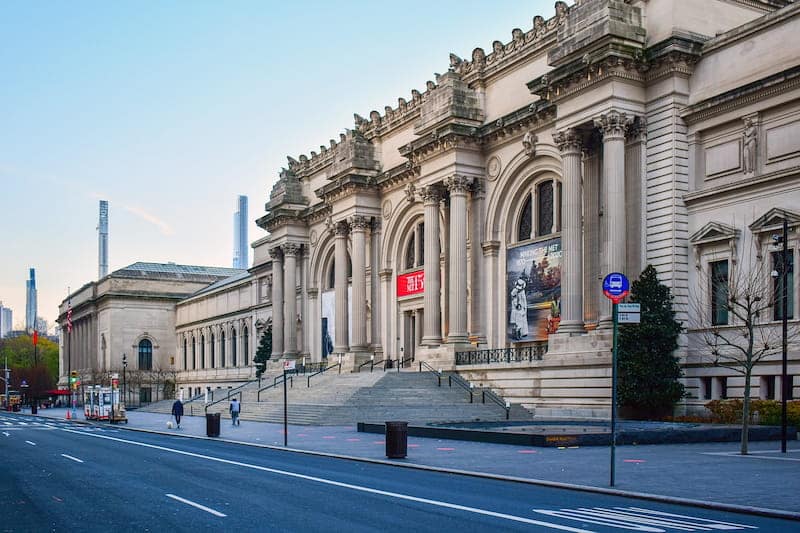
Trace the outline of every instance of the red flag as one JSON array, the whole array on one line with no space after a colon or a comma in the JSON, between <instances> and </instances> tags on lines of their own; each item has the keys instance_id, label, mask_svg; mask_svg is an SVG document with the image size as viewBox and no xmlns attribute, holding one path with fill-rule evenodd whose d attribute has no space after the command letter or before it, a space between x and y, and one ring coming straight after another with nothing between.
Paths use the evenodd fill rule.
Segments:
<instances>
[{"instance_id":1,"label":"red flag","mask_svg":"<svg viewBox=\"0 0 800 533\"><path fill-rule=\"evenodd\" d=\"M38 331L36 330L33 331L32 341L34 346L36 346L38 343Z\"/></svg>"},{"instance_id":2,"label":"red flag","mask_svg":"<svg viewBox=\"0 0 800 533\"><path fill-rule=\"evenodd\" d=\"M72 316L71 297L68 301L67 320L67 329L68 333L72 333Z\"/></svg>"}]
</instances>

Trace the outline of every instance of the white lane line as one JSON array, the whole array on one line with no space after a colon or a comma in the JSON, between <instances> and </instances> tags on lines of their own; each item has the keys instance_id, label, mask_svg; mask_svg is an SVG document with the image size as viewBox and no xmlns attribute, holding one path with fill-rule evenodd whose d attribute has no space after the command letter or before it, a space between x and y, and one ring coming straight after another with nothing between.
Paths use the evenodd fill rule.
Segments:
<instances>
[{"instance_id":1,"label":"white lane line","mask_svg":"<svg viewBox=\"0 0 800 533\"><path fill-rule=\"evenodd\" d=\"M10 436L10 433L4 431L3 434L3 435L7 437Z\"/></svg>"},{"instance_id":2,"label":"white lane line","mask_svg":"<svg viewBox=\"0 0 800 533\"><path fill-rule=\"evenodd\" d=\"M79 463L84 463L84 461L75 457L65 454L62 453L61 456Z\"/></svg>"},{"instance_id":3,"label":"white lane line","mask_svg":"<svg viewBox=\"0 0 800 533\"><path fill-rule=\"evenodd\" d=\"M219 517L226 517L226 515L220 512L210 508L184 498L171 494L166 494L167 497L174 499L178 501L202 510Z\"/></svg>"},{"instance_id":4,"label":"white lane line","mask_svg":"<svg viewBox=\"0 0 800 533\"><path fill-rule=\"evenodd\" d=\"M409 501L497 518L575 533L594 533L589 530L576 528L550 522L546 522L513 515L424 498L357 485L276 469L191 452L104 435L93 433L88 433L66 429L66 432L139 446L163 451L251 469L318 483L402 500Z\"/></svg>"},{"instance_id":5,"label":"white lane line","mask_svg":"<svg viewBox=\"0 0 800 533\"><path fill-rule=\"evenodd\" d=\"M36 446L36 443L28 440L24 441L29 445Z\"/></svg>"},{"instance_id":6,"label":"white lane line","mask_svg":"<svg viewBox=\"0 0 800 533\"><path fill-rule=\"evenodd\" d=\"M703 452L704 455L708 455L730 457L748 458L753 459L771 460L795 462L800 462L800 457L782 457L768 456L758 455L754 453L743 455L738 452Z\"/></svg>"}]
</instances>

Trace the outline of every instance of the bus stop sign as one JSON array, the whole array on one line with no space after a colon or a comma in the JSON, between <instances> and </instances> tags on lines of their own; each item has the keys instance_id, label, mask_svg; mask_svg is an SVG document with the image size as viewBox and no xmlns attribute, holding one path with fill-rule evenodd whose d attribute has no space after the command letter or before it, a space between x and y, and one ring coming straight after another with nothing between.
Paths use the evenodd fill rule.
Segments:
<instances>
[{"instance_id":1,"label":"bus stop sign","mask_svg":"<svg viewBox=\"0 0 800 533\"><path fill-rule=\"evenodd\" d=\"M607 275L603 281L603 292L605 296L611 300L614 304L618 304L629 292L630 287L628 278L623 274L614 272Z\"/></svg>"}]
</instances>

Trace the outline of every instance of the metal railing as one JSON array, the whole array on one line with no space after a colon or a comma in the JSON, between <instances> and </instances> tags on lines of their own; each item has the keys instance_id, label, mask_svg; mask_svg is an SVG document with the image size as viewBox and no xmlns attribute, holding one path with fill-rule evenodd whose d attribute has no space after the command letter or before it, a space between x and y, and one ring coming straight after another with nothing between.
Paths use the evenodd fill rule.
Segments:
<instances>
[{"instance_id":1,"label":"metal railing","mask_svg":"<svg viewBox=\"0 0 800 533\"><path fill-rule=\"evenodd\" d=\"M309 375L307 378L307 388L310 388L310 382L311 378L315 376L323 373L326 372L331 369L338 367L339 373L341 373L341 363L336 363L328 367L322 369L314 373Z\"/></svg>"},{"instance_id":2,"label":"metal railing","mask_svg":"<svg viewBox=\"0 0 800 533\"><path fill-rule=\"evenodd\" d=\"M215 401L210 402L204 405L204 409L207 414L207 412L209 407L225 401L230 401L230 391L226 398L221 398ZM233 393L234 397L238 396L241 403L242 401L242 391L240 391Z\"/></svg>"},{"instance_id":3,"label":"metal railing","mask_svg":"<svg viewBox=\"0 0 800 533\"><path fill-rule=\"evenodd\" d=\"M282 374L278 376L274 379L272 384L266 386L261 388L257 392L257 402L260 402L260 396L261 392L276 387L280 384L284 382L284 376L289 379L289 384L290 388L293 388L293 376L286 374Z\"/></svg>"},{"instance_id":4,"label":"metal railing","mask_svg":"<svg viewBox=\"0 0 800 533\"><path fill-rule=\"evenodd\" d=\"M397 370L398 372L403 368L405 367L407 363L412 363L414 362L414 358L413 356L402 359L398 358L397 361Z\"/></svg>"},{"instance_id":5,"label":"metal railing","mask_svg":"<svg viewBox=\"0 0 800 533\"><path fill-rule=\"evenodd\" d=\"M500 363L528 362L538 360L542 360L547 351L547 343L542 343L522 347L490 349L460 352L456 352L456 365L468 365Z\"/></svg>"},{"instance_id":6,"label":"metal railing","mask_svg":"<svg viewBox=\"0 0 800 533\"><path fill-rule=\"evenodd\" d=\"M481 388L482 394L482 403L486 403L487 396L491 402L495 403L504 409L506 416L506 420L509 420L510 416L510 404L505 400L490 389Z\"/></svg>"},{"instance_id":7,"label":"metal railing","mask_svg":"<svg viewBox=\"0 0 800 533\"><path fill-rule=\"evenodd\" d=\"M358 366L358 371L360 374L361 368L368 365L370 366L370 372L374 372L373 371L375 364L375 363L374 359L369 359L371 360L366 361ZM379 361L378 363L382 362L383 361Z\"/></svg>"},{"instance_id":8,"label":"metal railing","mask_svg":"<svg viewBox=\"0 0 800 533\"><path fill-rule=\"evenodd\" d=\"M236 387L226 389L226 396L215 401L213 399L213 394L215 390L218 391L221 389L212 389L209 393L212 401L204 405L207 413L208 407L224 401L230 400L231 394L238 395L241 402L242 398L242 389L255 382L261 381L257 379L255 380L249 380L242 384Z\"/></svg>"},{"instance_id":9,"label":"metal railing","mask_svg":"<svg viewBox=\"0 0 800 533\"><path fill-rule=\"evenodd\" d=\"M485 404L487 400L498 405L504 409L507 421L510 417L510 404L490 389L481 387L480 389L481 395L481 402ZM470 397L470 403L474 403L474 395L476 391L473 384L469 382L457 374L448 374L448 383L451 388L454 382L469 393Z\"/></svg>"},{"instance_id":10,"label":"metal railing","mask_svg":"<svg viewBox=\"0 0 800 533\"><path fill-rule=\"evenodd\" d=\"M437 370L432 367L425 361L419 361L419 371L422 372L424 367L427 372L432 373L436 377L438 382L438 386L441 387L442 379L442 374L441 370Z\"/></svg>"},{"instance_id":11,"label":"metal railing","mask_svg":"<svg viewBox=\"0 0 800 533\"><path fill-rule=\"evenodd\" d=\"M470 403L474 403L474 396L473 385L457 374L448 374L448 384L451 388L454 382L459 386L464 389L469 393L470 399Z\"/></svg>"}]
</instances>

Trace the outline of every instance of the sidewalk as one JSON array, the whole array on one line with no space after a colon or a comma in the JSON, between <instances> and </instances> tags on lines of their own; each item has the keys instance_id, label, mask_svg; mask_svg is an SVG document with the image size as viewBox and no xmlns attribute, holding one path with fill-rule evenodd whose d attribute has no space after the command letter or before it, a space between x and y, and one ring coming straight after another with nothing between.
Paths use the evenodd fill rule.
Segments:
<instances>
[{"instance_id":1,"label":"sidewalk","mask_svg":"<svg viewBox=\"0 0 800 533\"><path fill-rule=\"evenodd\" d=\"M616 446L616 490L717 504L779 511L792 514L800 521L800 443L789 440L787 454L780 454L780 441L750 443L750 456L738 456L739 443L720 443ZM408 457L404 460L386 459L383 435L357 432L355 426L290 426L288 430L288 448L295 450L326 453L373 461L386 461L395 464L414 465L563 484L578 485L603 490L609 490L610 451L608 447L534 448L500 444L408 437ZM205 417L183 417L180 429L167 427L168 415L135 411L128 411L128 424L113 425L114 428L155 432L186 437L207 438ZM242 421L240 426L232 427L229 418L222 418L219 440L283 448L283 426L276 424ZM65 420L66 409L39 410L39 416ZM75 423L84 421L81 411Z\"/></svg>"}]
</instances>

